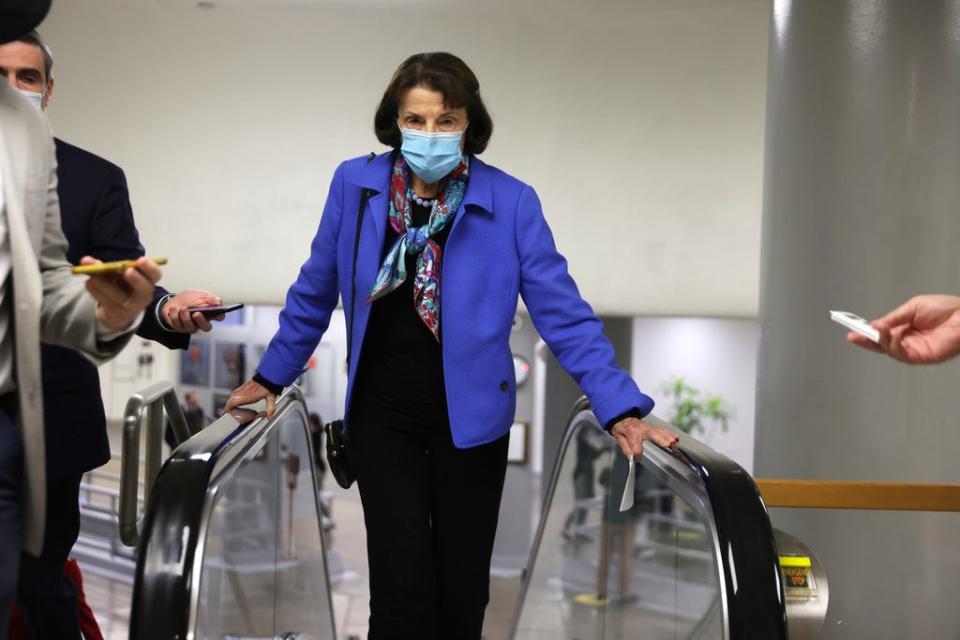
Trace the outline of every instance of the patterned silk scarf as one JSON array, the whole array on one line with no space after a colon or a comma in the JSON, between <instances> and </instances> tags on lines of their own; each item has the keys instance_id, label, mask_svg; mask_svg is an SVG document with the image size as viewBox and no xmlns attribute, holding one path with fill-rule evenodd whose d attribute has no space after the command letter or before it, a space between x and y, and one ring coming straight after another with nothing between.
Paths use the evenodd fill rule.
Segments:
<instances>
[{"instance_id":1,"label":"patterned silk scarf","mask_svg":"<svg viewBox=\"0 0 960 640\"><path fill-rule=\"evenodd\" d=\"M417 256L413 286L414 305L420 318L439 342L441 248L433 239L454 217L464 197L468 179L468 162L467 158L446 178L441 190L434 202L427 225L419 227L413 227L411 204L413 194L408 168L402 154L398 154L392 171L389 217L391 226L399 236L385 258L367 301L371 302L388 294L398 288L407 278L405 258L407 254Z\"/></svg>"}]
</instances>

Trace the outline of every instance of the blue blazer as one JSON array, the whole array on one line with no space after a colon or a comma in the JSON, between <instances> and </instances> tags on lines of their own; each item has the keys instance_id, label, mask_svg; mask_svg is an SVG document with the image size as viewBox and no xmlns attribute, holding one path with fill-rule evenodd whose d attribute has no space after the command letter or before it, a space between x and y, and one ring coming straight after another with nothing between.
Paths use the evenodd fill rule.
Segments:
<instances>
[{"instance_id":1,"label":"blue blazer","mask_svg":"<svg viewBox=\"0 0 960 640\"><path fill-rule=\"evenodd\" d=\"M504 435L513 423L516 400L514 371L509 337L520 294L523 298L534 324L559 361L586 393L602 425L635 408L644 416L653 408L653 400L641 393L634 381L616 365L614 350L602 330L602 323L581 296L554 241L536 194L531 187L472 156L467 190L446 242L442 264L440 318L445 386L453 440L457 447L466 448L488 443ZM280 319L280 327L259 364L258 373L268 381L284 386L293 383L314 351L341 296L348 319L355 301L350 300L354 238L361 191L371 190L361 229L357 263L356 296L346 404L348 425L352 392L371 309L365 301L380 267L388 221L389 185L393 153L384 153L370 160L366 156L344 162L336 170L310 255L288 293Z\"/></svg>"}]
</instances>

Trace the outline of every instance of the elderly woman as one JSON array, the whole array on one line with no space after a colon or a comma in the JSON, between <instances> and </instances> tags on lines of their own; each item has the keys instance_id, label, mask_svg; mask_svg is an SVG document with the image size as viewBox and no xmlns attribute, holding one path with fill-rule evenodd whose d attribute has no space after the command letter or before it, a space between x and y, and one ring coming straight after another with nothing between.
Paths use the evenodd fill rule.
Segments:
<instances>
[{"instance_id":1,"label":"elderly woman","mask_svg":"<svg viewBox=\"0 0 960 640\"><path fill-rule=\"evenodd\" d=\"M645 439L670 447L676 436L641 421L654 404L615 363L614 352L590 306L581 297L554 242L533 188L480 160L494 126L481 98L477 78L462 60L448 53L415 54L400 65L387 86L373 121L377 137L391 152L345 161L335 172L311 254L288 293L279 328L257 368L257 374L233 393L230 407L266 398L271 413L278 393L301 374L342 296L350 339L346 419L350 461L356 472L368 536L371 638L480 638L489 585L489 568L506 465L508 432L515 412L515 384L509 337L520 294L541 336L591 400L597 416L628 455L640 456Z\"/></svg>"}]
</instances>

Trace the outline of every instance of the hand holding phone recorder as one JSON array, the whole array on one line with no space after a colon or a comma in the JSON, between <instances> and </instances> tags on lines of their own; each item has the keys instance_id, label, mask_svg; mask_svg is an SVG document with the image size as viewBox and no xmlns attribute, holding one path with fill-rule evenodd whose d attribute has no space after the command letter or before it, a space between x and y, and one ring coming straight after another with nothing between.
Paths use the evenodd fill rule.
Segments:
<instances>
[{"instance_id":1,"label":"hand holding phone recorder","mask_svg":"<svg viewBox=\"0 0 960 640\"><path fill-rule=\"evenodd\" d=\"M868 321L852 313L844 311L838 311L830 310L830 319L873 342L879 344L880 333L877 329L870 325Z\"/></svg>"}]
</instances>

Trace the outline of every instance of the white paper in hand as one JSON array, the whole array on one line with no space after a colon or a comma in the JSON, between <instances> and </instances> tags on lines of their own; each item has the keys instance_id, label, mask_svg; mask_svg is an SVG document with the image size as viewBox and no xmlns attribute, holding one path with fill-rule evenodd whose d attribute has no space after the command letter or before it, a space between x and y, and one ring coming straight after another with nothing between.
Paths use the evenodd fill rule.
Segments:
<instances>
[{"instance_id":1,"label":"white paper in hand","mask_svg":"<svg viewBox=\"0 0 960 640\"><path fill-rule=\"evenodd\" d=\"M620 506L620 512L626 511L632 508L634 504L634 491L635 485L634 460L632 455L629 460L628 475L626 480L623 494Z\"/></svg>"}]
</instances>

